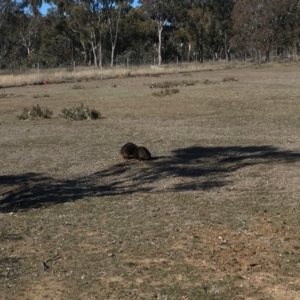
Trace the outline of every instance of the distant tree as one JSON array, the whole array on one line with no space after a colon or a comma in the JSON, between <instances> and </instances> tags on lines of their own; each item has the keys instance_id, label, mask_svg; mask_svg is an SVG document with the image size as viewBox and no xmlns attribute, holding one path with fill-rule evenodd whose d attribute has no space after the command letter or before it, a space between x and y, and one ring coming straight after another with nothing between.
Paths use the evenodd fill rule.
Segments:
<instances>
[{"instance_id":1,"label":"distant tree","mask_svg":"<svg viewBox=\"0 0 300 300\"><path fill-rule=\"evenodd\" d=\"M123 14L128 11L126 10L130 4L132 4L133 0L100 0L101 3L103 7L103 13L104 19L107 23L108 24L109 32L111 47L111 67L113 67L114 63L114 58L116 46L119 30L119 26L120 20L123 15Z\"/></svg>"},{"instance_id":2,"label":"distant tree","mask_svg":"<svg viewBox=\"0 0 300 300\"><path fill-rule=\"evenodd\" d=\"M166 26L173 23L175 20L176 12L180 3L175 0L164 1L166 0L138 0L148 17L156 22L157 29L158 35L158 43L156 48L158 57L158 64L161 65L162 63L162 32L165 27Z\"/></svg>"},{"instance_id":3,"label":"distant tree","mask_svg":"<svg viewBox=\"0 0 300 300\"><path fill-rule=\"evenodd\" d=\"M232 36L232 28L233 24L231 16L236 0L210 0L210 9L212 16L213 22L212 20L213 28L211 38L212 42L212 46L215 54L219 58L225 57L228 61L228 56L230 44L230 39Z\"/></svg>"},{"instance_id":4,"label":"distant tree","mask_svg":"<svg viewBox=\"0 0 300 300\"><path fill-rule=\"evenodd\" d=\"M30 10L34 17L35 17L40 14L39 10L41 7L43 3L43 1L41 0L23 0L22 2L22 6L25 7L29 6L30 8Z\"/></svg>"},{"instance_id":5,"label":"distant tree","mask_svg":"<svg viewBox=\"0 0 300 300\"><path fill-rule=\"evenodd\" d=\"M21 62L24 56L20 48L19 37L19 30L18 26L20 18L23 18L24 13L20 4L14 1L4 0L0 0L0 63L0 67L5 68L16 65L17 63Z\"/></svg>"},{"instance_id":6,"label":"distant tree","mask_svg":"<svg viewBox=\"0 0 300 300\"><path fill-rule=\"evenodd\" d=\"M299 41L299 21L300 17L299 13L300 9L300 2L296 0L240 0L235 4L232 15L234 26L233 25L234 35L230 43L232 47L241 51L260 51L264 52L266 56L266 60L269 60L271 50L275 48L282 47L284 48L293 45L295 41Z\"/></svg>"},{"instance_id":7,"label":"distant tree","mask_svg":"<svg viewBox=\"0 0 300 300\"><path fill-rule=\"evenodd\" d=\"M59 13L65 16L69 25L70 29L76 33L82 46L86 63L89 64L91 63L90 51L92 54L95 67L99 61L99 64L102 57L102 47L103 39L107 35L102 32L107 30L110 41L111 49L111 66L113 66L119 28L119 22L124 13L124 12L133 1L134 0L53 0L47 0L46 2L55 4Z\"/></svg>"},{"instance_id":8,"label":"distant tree","mask_svg":"<svg viewBox=\"0 0 300 300\"><path fill-rule=\"evenodd\" d=\"M25 13L19 15L17 24L19 29L18 32L19 42L18 44L26 50L26 60L28 65L31 65L35 63L37 59L37 56L41 42L40 35L41 29L41 25L43 21L42 16L39 14L34 17L31 14Z\"/></svg>"},{"instance_id":9,"label":"distant tree","mask_svg":"<svg viewBox=\"0 0 300 300\"><path fill-rule=\"evenodd\" d=\"M71 62L76 61L79 63L83 63L85 62L81 59L82 55L82 48L79 40L77 36L74 32L70 30L65 17L57 12L58 11L53 10L44 17L41 26L41 37L42 43L39 50L39 55L40 61L43 65L47 66L54 67L61 65L69 65Z\"/></svg>"},{"instance_id":10,"label":"distant tree","mask_svg":"<svg viewBox=\"0 0 300 300\"><path fill-rule=\"evenodd\" d=\"M153 49L152 44L157 35L155 27L153 22L145 17L142 8L138 7L134 8L131 8L121 21L120 26L118 54L128 57L128 56L135 61L136 64L139 64L141 60L148 60L153 57Z\"/></svg>"}]
</instances>

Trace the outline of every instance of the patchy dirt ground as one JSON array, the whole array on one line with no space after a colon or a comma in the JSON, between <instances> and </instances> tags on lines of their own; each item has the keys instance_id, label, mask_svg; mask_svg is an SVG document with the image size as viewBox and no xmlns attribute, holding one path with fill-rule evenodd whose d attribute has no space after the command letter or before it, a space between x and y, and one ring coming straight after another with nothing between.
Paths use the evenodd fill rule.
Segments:
<instances>
[{"instance_id":1,"label":"patchy dirt ground","mask_svg":"<svg viewBox=\"0 0 300 300\"><path fill-rule=\"evenodd\" d=\"M0 161L0 299L6 299L216 299L244 299L287 300L300 299L300 244L299 227L300 137L300 99L299 64L272 67L233 69L145 77L123 78L62 84L0 89ZM103 118L93 121L68 121L60 117L62 109L82 104L101 112ZM154 159L143 163L133 160L124 163L119 154L122 145L129 141L147 147ZM16 118L24 108L38 104L53 110L53 118L49 120L21 121Z\"/></svg>"}]
</instances>

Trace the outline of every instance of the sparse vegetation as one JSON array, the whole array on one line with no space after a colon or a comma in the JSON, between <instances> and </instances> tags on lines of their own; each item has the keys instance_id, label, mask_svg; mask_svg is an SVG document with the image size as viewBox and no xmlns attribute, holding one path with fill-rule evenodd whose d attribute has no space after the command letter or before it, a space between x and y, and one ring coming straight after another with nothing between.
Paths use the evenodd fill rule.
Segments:
<instances>
[{"instance_id":1,"label":"sparse vegetation","mask_svg":"<svg viewBox=\"0 0 300 300\"><path fill-rule=\"evenodd\" d=\"M158 82L159 83L152 83L148 86L151 88L159 88L164 89L162 88L168 89L173 87L184 86L192 86L199 82L195 80L194 81L190 80L191 81L187 81L183 80L185 81L176 82L166 81L162 83Z\"/></svg>"},{"instance_id":2,"label":"sparse vegetation","mask_svg":"<svg viewBox=\"0 0 300 300\"><path fill-rule=\"evenodd\" d=\"M94 120L99 119L101 115L98 111L94 109L90 110L88 107L81 104L81 106L68 109L64 108L62 111L62 117L67 119L70 120Z\"/></svg>"},{"instance_id":3,"label":"sparse vegetation","mask_svg":"<svg viewBox=\"0 0 300 300\"><path fill-rule=\"evenodd\" d=\"M172 88L174 89L166 89L162 90L159 92L153 92L152 95L156 97L162 97L169 96L173 94L176 94L180 92L180 90L176 88Z\"/></svg>"},{"instance_id":4,"label":"sparse vegetation","mask_svg":"<svg viewBox=\"0 0 300 300\"><path fill-rule=\"evenodd\" d=\"M223 78L223 80L221 81L226 82L232 82L239 81L237 79L231 76L230 76Z\"/></svg>"},{"instance_id":5,"label":"sparse vegetation","mask_svg":"<svg viewBox=\"0 0 300 300\"><path fill-rule=\"evenodd\" d=\"M203 81L203 84L207 85L212 83L210 80L206 79Z\"/></svg>"},{"instance_id":6,"label":"sparse vegetation","mask_svg":"<svg viewBox=\"0 0 300 300\"><path fill-rule=\"evenodd\" d=\"M24 108L22 114L16 117L20 120L32 120L43 119L47 119L51 118L52 114L53 114L51 110L48 108L46 108L42 109L38 104L36 106L32 106L32 108Z\"/></svg>"},{"instance_id":7,"label":"sparse vegetation","mask_svg":"<svg viewBox=\"0 0 300 300\"><path fill-rule=\"evenodd\" d=\"M299 97L300 81L294 79L299 72L299 66L295 64L257 70L251 68L193 73L189 79L198 80L202 84L188 88L177 87L181 93L170 97L154 98L148 85L152 78L137 77L133 79L121 78L114 80L81 82L86 90L76 91L71 88L74 83L10 88L6 92L23 97L1 97L0 132L0 220L0 299L100 299L211 300L272 299L285 300L300 299L299 280L300 276L299 193L300 141L299 137L300 115ZM43 122L16 121L16 115L26 106L50 104L54 114L59 114L63 108L82 104L100 111L105 108L106 118L98 122L87 121L73 122L58 118ZM152 159L141 162L134 159L125 162L120 155L121 146L130 141L146 146L152 154ZM237 82L207 86L203 84L206 79L214 83L221 83L224 77L235 77ZM41 90L51 95L51 101L42 98L40 103L31 97L35 94L42 94ZM163 76L164 81L179 81L184 78L179 73ZM118 84L118 89L110 89L114 81Z\"/></svg>"},{"instance_id":8,"label":"sparse vegetation","mask_svg":"<svg viewBox=\"0 0 300 300\"><path fill-rule=\"evenodd\" d=\"M14 96L13 94L3 93L1 93L0 96L0 98L8 98Z\"/></svg>"},{"instance_id":9,"label":"sparse vegetation","mask_svg":"<svg viewBox=\"0 0 300 300\"><path fill-rule=\"evenodd\" d=\"M33 95L33 98L47 98L51 96L49 94L45 94L41 95L39 94L35 94L37 95Z\"/></svg>"},{"instance_id":10,"label":"sparse vegetation","mask_svg":"<svg viewBox=\"0 0 300 300\"><path fill-rule=\"evenodd\" d=\"M84 87L83 86L79 84L76 84L72 86L72 89L76 89L74 90L80 89L84 89Z\"/></svg>"}]
</instances>

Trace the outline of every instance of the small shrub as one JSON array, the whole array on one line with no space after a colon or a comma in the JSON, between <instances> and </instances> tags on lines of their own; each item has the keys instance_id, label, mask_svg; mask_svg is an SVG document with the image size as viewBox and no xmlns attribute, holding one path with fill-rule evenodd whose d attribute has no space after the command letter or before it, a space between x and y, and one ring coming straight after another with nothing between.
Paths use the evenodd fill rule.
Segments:
<instances>
[{"instance_id":1,"label":"small shrub","mask_svg":"<svg viewBox=\"0 0 300 300\"><path fill-rule=\"evenodd\" d=\"M232 77L225 77L224 79L223 77L223 82L231 82L238 81L236 78Z\"/></svg>"},{"instance_id":2,"label":"small shrub","mask_svg":"<svg viewBox=\"0 0 300 300\"><path fill-rule=\"evenodd\" d=\"M49 97L49 94L45 94L41 95L37 94L32 96L34 97L32 98L39 98L46 97L44 98Z\"/></svg>"},{"instance_id":3,"label":"small shrub","mask_svg":"<svg viewBox=\"0 0 300 300\"><path fill-rule=\"evenodd\" d=\"M159 92L153 92L152 95L156 97L160 97L169 96L173 94L175 94L180 92L180 90L176 88L172 89L166 89L162 90Z\"/></svg>"},{"instance_id":4,"label":"small shrub","mask_svg":"<svg viewBox=\"0 0 300 300\"><path fill-rule=\"evenodd\" d=\"M209 80L207 79L203 81L203 84L207 85L213 83Z\"/></svg>"},{"instance_id":5,"label":"small shrub","mask_svg":"<svg viewBox=\"0 0 300 300\"><path fill-rule=\"evenodd\" d=\"M192 86L199 82L197 81L193 81L191 80L189 81L184 80L180 82L172 82L166 81L162 83L153 83L148 86L151 88L165 88L165 89L174 87L183 86Z\"/></svg>"},{"instance_id":6,"label":"small shrub","mask_svg":"<svg viewBox=\"0 0 300 300\"><path fill-rule=\"evenodd\" d=\"M97 111L93 109L91 111L88 107L81 104L81 106L68 109L64 108L62 111L62 115L61 116L69 120L92 120L99 119L101 115L100 112Z\"/></svg>"},{"instance_id":7,"label":"small shrub","mask_svg":"<svg viewBox=\"0 0 300 300\"><path fill-rule=\"evenodd\" d=\"M30 120L43 119L47 119L51 118L52 114L52 111L47 108L43 109L38 105L34 106L33 105L31 109L25 108L24 107L23 112L21 115L17 116L19 120Z\"/></svg>"},{"instance_id":8,"label":"small shrub","mask_svg":"<svg viewBox=\"0 0 300 300\"><path fill-rule=\"evenodd\" d=\"M198 84L198 81L194 81L190 80L191 81L182 81L180 85L187 86L194 86L197 82Z\"/></svg>"},{"instance_id":9,"label":"small shrub","mask_svg":"<svg viewBox=\"0 0 300 300\"><path fill-rule=\"evenodd\" d=\"M73 85L72 89L85 89L82 85L78 84L74 84L76 85Z\"/></svg>"},{"instance_id":10,"label":"small shrub","mask_svg":"<svg viewBox=\"0 0 300 300\"><path fill-rule=\"evenodd\" d=\"M165 81L166 82L153 83L148 86L151 88L162 88L160 89L164 88L166 89L171 87L175 87L179 85L177 82L173 82Z\"/></svg>"},{"instance_id":11,"label":"small shrub","mask_svg":"<svg viewBox=\"0 0 300 300\"><path fill-rule=\"evenodd\" d=\"M12 94L2 93L1 95L0 93L0 98L8 98L14 96L14 94Z\"/></svg>"}]
</instances>

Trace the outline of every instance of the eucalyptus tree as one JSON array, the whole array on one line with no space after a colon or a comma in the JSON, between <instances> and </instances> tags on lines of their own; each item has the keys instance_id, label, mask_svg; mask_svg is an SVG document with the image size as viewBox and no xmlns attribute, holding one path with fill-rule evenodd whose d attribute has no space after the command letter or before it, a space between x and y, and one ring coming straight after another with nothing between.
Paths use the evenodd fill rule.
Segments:
<instances>
[{"instance_id":1,"label":"eucalyptus tree","mask_svg":"<svg viewBox=\"0 0 300 300\"><path fill-rule=\"evenodd\" d=\"M201 62L203 61L205 56L210 57L214 56L217 58L227 57L229 48L229 40L231 36L232 27L231 14L235 1L236 0L185 0L185 7L187 8L183 16L182 24L187 32L190 42L194 48L194 51L198 53Z\"/></svg>"},{"instance_id":2,"label":"eucalyptus tree","mask_svg":"<svg viewBox=\"0 0 300 300\"><path fill-rule=\"evenodd\" d=\"M41 7L43 3L43 1L41 0L23 0L22 2L22 6L27 6L31 9L30 10L34 17L40 14L39 10Z\"/></svg>"},{"instance_id":3,"label":"eucalyptus tree","mask_svg":"<svg viewBox=\"0 0 300 300\"><path fill-rule=\"evenodd\" d=\"M102 50L102 39L104 36L103 31L108 28L111 47L111 66L113 66L119 28L119 23L124 11L133 1L131 0L51 0L47 0L46 2L55 4L58 11L66 17L71 30L73 30L77 34L82 46L86 62L90 61L89 56L89 52L92 51L94 65L101 64Z\"/></svg>"},{"instance_id":4,"label":"eucalyptus tree","mask_svg":"<svg viewBox=\"0 0 300 300\"><path fill-rule=\"evenodd\" d=\"M162 33L164 28L172 23L176 22L176 16L180 6L182 5L181 1L171 0L167 1L163 0L138 0L144 10L146 15L152 20L156 23L157 32L158 36L158 43L156 47L158 58L158 65L162 65Z\"/></svg>"},{"instance_id":5,"label":"eucalyptus tree","mask_svg":"<svg viewBox=\"0 0 300 300\"><path fill-rule=\"evenodd\" d=\"M212 45L214 52L217 57L221 58L225 56L226 60L228 60L228 55L230 51L230 39L232 36L232 30L233 24L231 16L236 0L210 0L209 2L210 10L212 15L213 33L212 37L213 41Z\"/></svg>"},{"instance_id":6,"label":"eucalyptus tree","mask_svg":"<svg viewBox=\"0 0 300 300\"><path fill-rule=\"evenodd\" d=\"M133 0L100 0L101 3L103 8L102 10L104 17L104 19L108 25L109 33L111 48L111 67L113 67L114 63L114 59L117 41L119 30L120 19L126 14L127 10L133 2Z\"/></svg>"},{"instance_id":7,"label":"eucalyptus tree","mask_svg":"<svg viewBox=\"0 0 300 300\"><path fill-rule=\"evenodd\" d=\"M19 31L18 24L19 20L23 15L24 13L20 4L16 1L4 0L0 0L0 45L1 43L0 52L0 68L6 68L12 66L23 59L22 49L20 49L19 38Z\"/></svg>"},{"instance_id":8,"label":"eucalyptus tree","mask_svg":"<svg viewBox=\"0 0 300 300\"><path fill-rule=\"evenodd\" d=\"M102 13L103 6L101 1L93 0L48 0L46 2L55 4L57 12L61 17L65 19L69 29L79 40L83 51L84 59L85 64L91 64L93 60L93 62L96 67L100 60L101 38L102 22L103 24Z\"/></svg>"},{"instance_id":9,"label":"eucalyptus tree","mask_svg":"<svg viewBox=\"0 0 300 300\"><path fill-rule=\"evenodd\" d=\"M43 17L43 21L41 27L41 31L40 33L42 42L39 51L39 55L40 61L43 65L52 67L62 65L68 65L74 61L81 63L85 63L84 58L82 58L82 46L78 37L77 33L71 30L68 23L66 18L62 15L55 9L48 10L47 15Z\"/></svg>"},{"instance_id":10,"label":"eucalyptus tree","mask_svg":"<svg viewBox=\"0 0 300 300\"><path fill-rule=\"evenodd\" d=\"M131 8L121 21L120 24L120 30L119 34L117 51L116 55L123 56L123 58L128 57L132 60L138 65L143 59L145 63L153 59L154 50L152 46L153 41L156 37L156 30L153 22L146 18L141 7L137 7L135 8Z\"/></svg>"},{"instance_id":11,"label":"eucalyptus tree","mask_svg":"<svg viewBox=\"0 0 300 300\"><path fill-rule=\"evenodd\" d=\"M200 62L203 62L205 54L205 49L208 43L208 31L211 26L211 16L207 7L205 1L191 1L188 6L188 10L185 13L183 20L183 27L186 31L189 42L189 47L193 47L194 51L199 58Z\"/></svg>"},{"instance_id":12,"label":"eucalyptus tree","mask_svg":"<svg viewBox=\"0 0 300 300\"><path fill-rule=\"evenodd\" d=\"M299 34L300 4L299 0L240 0L235 4L232 15L234 24L234 35L231 41L231 45L237 49L245 51L260 51L264 52L266 56L266 60L269 60L271 50L275 49L288 47L299 43Z\"/></svg>"}]
</instances>

